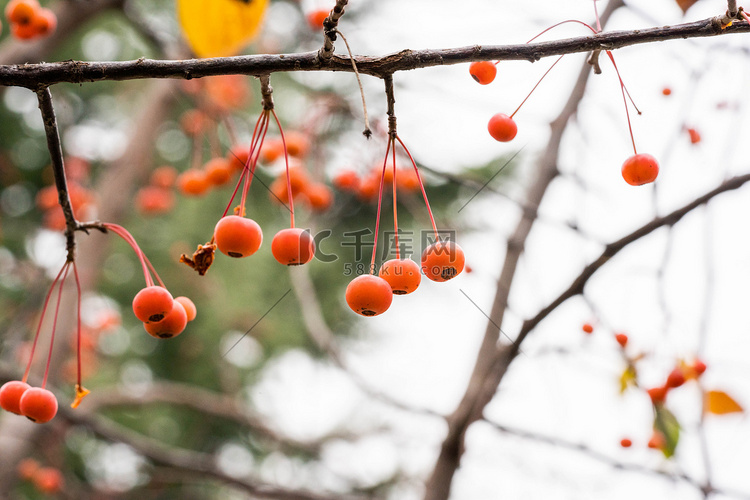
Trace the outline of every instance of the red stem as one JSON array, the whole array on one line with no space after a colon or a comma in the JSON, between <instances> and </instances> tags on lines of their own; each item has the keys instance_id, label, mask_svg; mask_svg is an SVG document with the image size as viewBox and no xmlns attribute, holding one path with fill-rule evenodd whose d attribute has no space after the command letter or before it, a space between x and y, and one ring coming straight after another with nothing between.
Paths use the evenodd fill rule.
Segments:
<instances>
[{"instance_id":1,"label":"red stem","mask_svg":"<svg viewBox=\"0 0 750 500\"><path fill-rule=\"evenodd\" d=\"M590 30L595 34L599 32L593 28L588 24L578 20L573 19L571 20L566 20L553 25L547 28L526 42L527 44L530 43L547 32L561 25L568 23L576 23L584 26ZM599 25L599 31L601 31L601 27Z\"/></svg>"},{"instance_id":2,"label":"red stem","mask_svg":"<svg viewBox=\"0 0 750 500\"><path fill-rule=\"evenodd\" d=\"M140 248L134 238L124 227L111 223L103 223L103 226L107 229L113 232L122 238L131 246L141 262L147 287L155 285L147 267L145 255Z\"/></svg>"},{"instance_id":3,"label":"red stem","mask_svg":"<svg viewBox=\"0 0 750 500\"><path fill-rule=\"evenodd\" d=\"M395 233L396 256L400 261L401 257L400 254L399 235L398 230L397 207L397 172L396 167L395 144L392 153L392 160L393 176L392 180L393 198L394 231ZM387 155L386 160L387 162Z\"/></svg>"},{"instance_id":4,"label":"red stem","mask_svg":"<svg viewBox=\"0 0 750 500\"><path fill-rule=\"evenodd\" d=\"M248 158L244 165L240 176L228 203L226 208L221 217L225 217L229 211L238 191L240 186L244 183L243 192L243 197L245 196L252 180L251 178L248 183L247 175L254 175L255 167L261 146L265 137L265 130L260 137L258 131L265 123L267 131L267 112L263 111L259 116L254 128L249 149ZM244 197L241 206L241 211L239 215L242 216L244 211ZM252 172L250 172L249 165L252 165ZM255 156L255 162L252 160Z\"/></svg>"},{"instance_id":5,"label":"red stem","mask_svg":"<svg viewBox=\"0 0 750 500\"><path fill-rule=\"evenodd\" d=\"M523 105L530 97L543 80L550 72L555 66L565 55L561 55L548 69L542 76L526 97L516 109L510 116L511 120Z\"/></svg>"},{"instance_id":6,"label":"red stem","mask_svg":"<svg viewBox=\"0 0 750 500\"><path fill-rule=\"evenodd\" d=\"M295 227L293 198L289 168L289 159L283 129L275 111L272 109L271 111L279 129L283 147L286 171L287 189L288 200L290 211L290 227L293 228Z\"/></svg>"},{"instance_id":7,"label":"red stem","mask_svg":"<svg viewBox=\"0 0 750 500\"><path fill-rule=\"evenodd\" d=\"M378 202L374 240L370 270L371 274L374 274L379 230L382 203L382 199L384 187L385 174L387 166L388 155L391 150L392 144L395 153L395 145L393 137L389 135L383 168L381 173L379 189Z\"/></svg>"},{"instance_id":8,"label":"red stem","mask_svg":"<svg viewBox=\"0 0 750 500\"><path fill-rule=\"evenodd\" d=\"M49 348L48 358L43 379L41 386L42 390L46 387L53 351L54 343L61 300L64 283L68 273L71 261L66 261L63 267L64 272L58 287L58 295L56 303Z\"/></svg>"},{"instance_id":9,"label":"red stem","mask_svg":"<svg viewBox=\"0 0 750 500\"><path fill-rule=\"evenodd\" d=\"M47 293L37 329L35 335L26 369L23 376L22 381L26 384L30 371L30 370L40 334L44 319L51 296L55 286L67 266L67 262L61 269L53 281Z\"/></svg>"},{"instance_id":10,"label":"red stem","mask_svg":"<svg viewBox=\"0 0 750 500\"><path fill-rule=\"evenodd\" d=\"M627 104L626 89L621 77L613 56L610 51L606 51L615 68L620 84L625 108L629 131L635 155L637 152L633 133L631 121Z\"/></svg>"},{"instance_id":11,"label":"red stem","mask_svg":"<svg viewBox=\"0 0 750 500\"><path fill-rule=\"evenodd\" d=\"M400 144L406 153L410 160L416 173L426 206L433 228L436 239L439 239L438 231L436 225L432 211L428 200L423 182L417 166L415 161L410 153L408 149L401 139L396 135L396 139Z\"/></svg>"}]
</instances>

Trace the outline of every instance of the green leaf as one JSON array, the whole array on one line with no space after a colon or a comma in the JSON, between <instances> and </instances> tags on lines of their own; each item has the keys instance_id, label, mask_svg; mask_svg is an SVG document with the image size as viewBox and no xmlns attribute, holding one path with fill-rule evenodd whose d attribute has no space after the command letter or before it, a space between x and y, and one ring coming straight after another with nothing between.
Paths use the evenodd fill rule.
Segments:
<instances>
[{"instance_id":1,"label":"green leaf","mask_svg":"<svg viewBox=\"0 0 750 500\"><path fill-rule=\"evenodd\" d=\"M676 417L668 409L660 405L655 408L655 415L653 428L664 436L665 442L662 451L666 458L671 458L674 454L679 441L681 427Z\"/></svg>"}]
</instances>

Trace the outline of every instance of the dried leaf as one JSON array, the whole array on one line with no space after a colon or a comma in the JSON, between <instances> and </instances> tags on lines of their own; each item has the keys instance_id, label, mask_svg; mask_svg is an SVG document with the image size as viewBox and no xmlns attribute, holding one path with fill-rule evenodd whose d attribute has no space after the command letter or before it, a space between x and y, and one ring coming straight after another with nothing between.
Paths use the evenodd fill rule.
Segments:
<instances>
[{"instance_id":1,"label":"dried leaf","mask_svg":"<svg viewBox=\"0 0 750 500\"><path fill-rule=\"evenodd\" d=\"M698 0L676 0L676 2L683 12L684 13L686 13L691 6L695 4Z\"/></svg>"},{"instance_id":2,"label":"dried leaf","mask_svg":"<svg viewBox=\"0 0 750 500\"><path fill-rule=\"evenodd\" d=\"M712 390L707 392L705 395L704 404L704 412L720 415L734 413L740 413L744 411L741 405L725 392L723 391Z\"/></svg>"},{"instance_id":3,"label":"dried leaf","mask_svg":"<svg viewBox=\"0 0 750 500\"><path fill-rule=\"evenodd\" d=\"M681 427L676 417L668 410L663 406L655 406L655 416L653 426L654 430L659 432L664 438L664 442L661 450L666 458L671 458L674 454L679 441Z\"/></svg>"},{"instance_id":4,"label":"dried leaf","mask_svg":"<svg viewBox=\"0 0 750 500\"><path fill-rule=\"evenodd\" d=\"M217 57L237 55L243 47L255 37L259 30L260 25L269 0L178 0L177 5L179 23L188 42L195 54L199 57Z\"/></svg>"}]
</instances>

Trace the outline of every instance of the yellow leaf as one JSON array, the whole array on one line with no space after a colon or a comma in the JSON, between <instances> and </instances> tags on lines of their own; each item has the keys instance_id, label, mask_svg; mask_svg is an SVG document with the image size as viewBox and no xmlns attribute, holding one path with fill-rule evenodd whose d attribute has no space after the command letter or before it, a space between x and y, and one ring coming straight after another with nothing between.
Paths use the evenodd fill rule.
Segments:
<instances>
[{"instance_id":1,"label":"yellow leaf","mask_svg":"<svg viewBox=\"0 0 750 500\"><path fill-rule=\"evenodd\" d=\"M621 375L619 380L620 386L620 394L624 393L628 387L633 386L633 387L637 386L637 374L635 368L632 364L628 364L628 365Z\"/></svg>"},{"instance_id":2,"label":"yellow leaf","mask_svg":"<svg viewBox=\"0 0 750 500\"><path fill-rule=\"evenodd\" d=\"M194 53L199 57L220 57L237 55L258 33L262 19L268 4L268 0L178 0L177 5L179 22L186 38Z\"/></svg>"},{"instance_id":3,"label":"yellow leaf","mask_svg":"<svg viewBox=\"0 0 750 500\"><path fill-rule=\"evenodd\" d=\"M705 394L704 405L704 412L720 415L732 413L743 412L744 410L741 405L737 402L725 392L713 390L708 392Z\"/></svg>"}]
</instances>

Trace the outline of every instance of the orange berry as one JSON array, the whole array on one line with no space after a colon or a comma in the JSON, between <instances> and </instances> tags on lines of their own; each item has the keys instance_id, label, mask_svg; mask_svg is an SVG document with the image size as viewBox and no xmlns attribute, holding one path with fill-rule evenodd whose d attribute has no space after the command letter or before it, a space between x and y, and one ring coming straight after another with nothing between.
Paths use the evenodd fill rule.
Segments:
<instances>
[{"instance_id":1,"label":"orange berry","mask_svg":"<svg viewBox=\"0 0 750 500\"><path fill-rule=\"evenodd\" d=\"M470 64L469 71L473 79L482 85L486 85L490 83L495 79L497 71L496 65L490 61L478 61Z\"/></svg>"},{"instance_id":2,"label":"orange berry","mask_svg":"<svg viewBox=\"0 0 750 500\"><path fill-rule=\"evenodd\" d=\"M56 30L57 24L57 19L54 12L46 8L40 8L36 13L32 21L32 25L36 31L37 35L43 37L51 35Z\"/></svg>"},{"instance_id":3,"label":"orange berry","mask_svg":"<svg viewBox=\"0 0 750 500\"><path fill-rule=\"evenodd\" d=\"M8 381L0 389L0 407L9 412L21 415L20 402L22 395L31 387L27 383L20 381Z\"/></svg>"},{"instance_id":4,"label":"orange berry","mask_svg":"<svg viewBox=\"0 0 750 500\"><path fill-rule=\"evenodd\" d=\"M272 139L267 139L263 144L260 153L260 157L263 162L267 163L271 163L283 156L284 153L283 144L280 138L276 138Z\"/></svg>"},{"instance_id":5,"label":"orange berry","mask_svg":"<svg viewBox=\"0 0 750 500\"><path fill-rule=\"evenodd\" d=\"M291 266L305 264L312 260L315 252L315 245L314 240L309 231L298 228L288 228L280 231L275 235L272 241L272 254L277 261L282 264Z\"/></svg>"},{"instance_id":6,"label":"orange berry","mask_svg":"<svg viewBox=\"0 0 750 500\"><path fill-rule=\"evenodd\" d=\"M58 469L51 467L41 467L33 474L32 481L34 485L40 492L48 494L54 494L60 492L64 486L64 478L62 474Z\"/></svg>"},{"instance_id":7,"label":"orange berry","mask_svg":"<svg viewBox=\"0 0 750 500\"><path fill-rule=\"evenodd\" d=\"M327 185L320 183L315 183L306 187L304 193L312 210L316 212L324 212L332 205L333 199L333 194L331 190Z\"/></svg>"},{"instance_id":8,"label":"orange berry","mask_svg":"<svg viewBox=\"0 0 750 500\"><path fill-rule=\"evenodd\" d=\"M310 144L308 136L302 132L296 131L287 131L284 136L288 155L298 158L305 157L309 150Z\"/></svg>"},{"instance_id":9,"label":"orange berry","mask_svg":"<svg viewBox=\"0 0 750 500\"><path fill-rule=\"evenodd\" d=\"M175 197L172 191L164 188L153 186L145 186L137 191L135 198L135 204L138 211L144 214L151 215L161 214L169 212L175 206Z\"/></svg>"},{"instance_id":10,"label":"orange berry","mask_svg":"<svg viewBox=\"0 0 750 500\"><path fill-rule=\"evenodd\" d=\"M288 204L288 199L287 186L285 178L277 177L269 186L269 197L271 201L280 204Z\"/></svg>"},{"instance_id":11,"label":"orange berry","mask_svg":"<svg viewBox=\"0 0 750 500\"><path fill-rule=\"evenodd\" d=\"M58 408L58 403L56 398L52 392L43 388L31 387L24 392L20 400L20 410L22 415L37 423L45 423L51 420L56 415Z\"/></svg>"},{"instance_id":12,"label":"orange berry","mask_svg":"<svg viewBox=\"0 0 750 500\"><path fill-rule=\"evenodd\" d=\"M35 16L37 11L40 7L39 3L35 0L12 0L6 5L5 12L5 16L10 23L19 25L30 24Z\"/></svg>"},{"instance_id":13,"label":"orange berry","mask_svg":"<svg viewBox=\"0 0 750 500\"><path fill-rule=\"evenodd\" d=\"M144 288L137 293L133 300L132 307L135 315L141 322L158 322L173 309L173 298L170 292L165 288L160 286L152 285Z\"/></svg>"},{"instance_id":14,"label":"orange berry","mask_svg":"<svg viewBox=\"0 0 750 500\"><path fill-rule=\"evenodd\" d=\"M198 196L204 194L209 189L210 184L204 171L193 169L189 169L180 174L177 179L177 187L183 194L191 196Z\"/></svg>"},{"instance_id":15,"label":"orange berry","mask_svg":"<svg viewBox=\"0 0 750 500\"><path fill-rule=\"evenodd\" d=\"M182 114L179 122L181 128L185 134L191 137L195 137L200 135L207 131L213 121L202 111L197 109L189 109Z\"/></svg>"},{"instance_id":16,"label":"orange berry","mask_svg":"<svg viewBox=\"0 0 750 500\"><path fill-rule=\"evenodd\" d=\"M11 26L11 32L14 37L19 40L30 40L36 37L38 33L36 27L31 23L21 24L17 23L13 23Z\"/></svg>"},{"instance_id":17,"label":"orange berry","mask_svg":"<svg viewBox=\"0 0 750 500\"><path fill-rule=\"evenodd\" d=\"M224 158L218 157L210 160L204 165L204 169L208 182L214 185L219 186L226 184L231 180L232 170L231 163Z\"/></svg>"},{"instance_id":18,"label":"orange berry","mask_svg":"<svg viewBox=\"0 0 750 500\"><path fill-rule=\"evenodd\" d=\"M30 458L25 458L19 462L16 468L17 473L20 478L27 480L31 480L36 472L40 466L38 461L34 459Z\"/></svg>"},{"instance_id":19,"label":"orange berry","mask_svg":"<svg viewBox=\"0 0 750 500\"><path fill-rule=\"evenodd\" d=\"M666 444L666 441L662 433L657 431L654 431L651 437L648 442L648 448L655 449L659 449L659 450L663 449Z\"/></svg>"},{"instance_id":20,"label":"orange berry","mask_svg":"<svg viewBox=\"0 0 750 500\"><path fill-rule=\"evenodd\" d=\"M582 327L583 332L589 334L593 333L594 328L592 327L594 326L589 323L585 323Z\"/></svg>"},{"instance_id":21,"label":"orange berry","mask_svg":"<svg viewBox=\"0 0 750 500\"><path fill-rule=\"evenodd\" d=\"M653 156L646 154L637 154L628 158L622 165L622 175L625 181L630 185L637 186L653 182L657 178L659 171L659 167L657 161Z\"/></svg>"},{"instance_id":22,"label":"orange berry","mask_svg":"<svg viewBox=\"0 0 750 500\"><path fill-rule=\"evenodd\" d=\"M437 241L425 249L421 257L422 271L428 278L434 281L441 282L449 280L460 274L464 267L465 261L464 253L460 246L451 241Z\"/></svg>"},{"instance_id":23,"label":"orange berry","mask_svg":"<svg viewBox=\"0 0 750 500\"><path fill-rule=\"evenodd\" d=\"M670 87L664 87L662 90L662 94L665 96L670 96L672 93L672 91Z\"/></svg>"},{"instance_id":24,"label":"orange berry","mask_svg":"<svg viewBox=\"0 0 750 500\"><path fill-rule=\"evenodd\" d=\"M58 201L59 197L56 186L46 186L42 188L37 192L36 199L36 203L38 208L45 211L54 208L58 205Z\"/></svg>"},{"instance_id":25,"label":"orange berry","mask_svg":"<svg viewBox=\"0 0 750 500\"><path fill-rule=\"evenodd\" d=\"M615 334L615 339L622 348L625 348L629 340L627 335L623 333L619 333Z\"/></svg>"},{"instance_id":26,"label":"orange berry","mask_svg":"<svg viewBox=\"0 0 750 500\"><path fill-rule=\"evenodd\" d=\"M347 191L356 192L359 186L360 182L359 176L355 171L351 170L343 170L334 177L332 181L334 186L338 189L343 191Z\"/></svg>"},{"instance_id":27,"label":"orange berry","mask_svg":"<svg viewBox=\"0 0 750 500\"><path fill-rule=\"evenodd\" d=\"M249 256L253 254L260 248L262 241L262 231L260 227L254 220L236 215L229 215L220 219L215 226L214 235L216 245L221 252L231 257L239 258Z\"/></svg>"},{"instance_id":28,"label":"orange berry","mask_svg":"<svg viewBox=\"0 0 750 500\"><path fill-rule=\"evenodd\" d=\"M168 165L164 165L153 170L150 176L150 184L157 187L166 188L171 188L175 183L178 176L178 172L176 168Z\"/></svg>"},{"instance_id":29,"label":"orange berry","mask_svg":"<svg viewBox=\"0 0 750 500\"><path fill-rule=\"evenodd\" d=\"M211 108L218 113L225 113L232 110L244 108L249 101L251 93L247 77L243 75L223 75L204 78L204 87L208 103Z\"/></svg>"},{"instance_id":30,"label":"orange berry","mask_svg":"<svg viewBox=\"0 0 750 500\"><path fill-rule=\"evenodd\" d=\"M380 179L371 175L362 180L357 191L357 197L361 200L367 202L371 201L378 195L380 184Z\"/></svg>"},{"instance_id":31,"label":"orange berry","mask_svg":"<svg viewBox=\"0 0 750 500\"><path fill-rule=\"evenodd\" d=\"M632 446L632 440L628 438L622 438L620 442L621 447L626 448L628 448Z\"/></svg>"},{"instance_id":32,"label":"orange berry","mask_svg":"<svg viewBox=\"0 0 750 500\"><path fill-rule=\"evenodd\" d=\"M307 172L301 167L291 167L289 170L289 178L291 186L292 195L296 196L300 193L305 191L310 182ZM286 186L286 170L278 178L283 180L283 181Z\"/></svg>"},{"instance_id":33,"label":"orange berry","mask_svg":"<svg viewBox=\"0 0 750 500\"><path fill-rule=\"evenodd\" d=\"M244 144L236 144L231 147L226 157L233 169L238 170L242 170L245 166L248 161L249 157L249 146Z\"/></svg>"},{"instance_id":34,"label":"orange berry","mask_svg":"<svg viewBox=\"0 0 750 500\"><path fill-rule=\"evenodd\" d=\"M347 287L345 295L346 302L352 310L358 314L365 316L373 316L381 314L389 308L392 302L393 296L392 289L388 282L378 276L368 274L359 276L352 280Z\"/></svg>"},{"instance_id":35,"label":"orange berry","mask_svg":"<svg viewBox=\"0 0 750 500\"><path fill-rule=\"evenodd\" d=\"M668 376L666 383L666 387L671 388L675 388L679 387L685 383L686 379L685 375L683 371L680 367L675 367L672 371Z\"/></svg>"},{"instance_id":36,"label":"orange berry","mask_svg":"<svg viewBox=\"0 0 750 500\"><path fill-rule=\"evenodd\" d=\"M183 296L179 296L174 299L175 301L180 303L186 311L187 317L187 322L193 321L197 315L197 309L194 303L190 298Z\"/></svg>"},{"instance_id":37,"label":"orange berry","mask_svg":"<svg viewBox=\"0 0 750 500\"><path fill-rule=\"evenodd\" d=\"M664 386L660 387L656 387L648 389L647 392L651 400L654 405L661 404L665 402L668 390L668 386Z\"/></svg>"},{"instance_id":38,"label":"orange berry","mask_svg":"<svg viewBox=\"0 0 750 500\"><path fill-rule=\"evenodd\" d=\"M389 283L392 293L398 295L408 294L416 290L421 281L420 267L417 263L410 259L392 259L383 263L380 269L379 276Z\"/></svg>"},{"instance_id":39,"label":"orange berry","mask_svg":"<svg viewBox=\"0 0 750 500\"><path fill-rule=\"evenodd\" d=\"M692 128L688 128L687 131L689 135L691 143L692 144L696 144L700 142L701 140L701 136L699 132L696 129Z\"/></svg>"},{"instance_id":40,"label":"orange berry","mask_svg":"<svg viewBox=\"0 0 750 500\"><path fill-rule=\"evenodd\" d=\"M517 126L513 119L507 115L502 113L498 113L492 116L488 124L488 130L491 136L496 140L500 142L510 142L517 134Z\"/></svg>"},{"instance_id":41,"label":"orange berry","mask_svg":"<svg viewBox=\"0 0 750 500\"><path fill-rule=\"evenodd\" d=\"M171 310L160 321L154 322L144 322L144 329L153 337L162 339L171 338L176 336L183 332L188 322L188 318L186 310L180 301L173 301Z\"/></svg>"},{"instance_id":42,"label":"orange berry","mask_svg":"<svg viewBox=\"0 0 750 500\"><path fill-rule=\"evenodd\" d=\"M404 168L402 169L398 169L397 174L397 187L402 190L409 192L416 191L419 189L420 185L419 180L413 168Z\"/></svg>"},{"instance_id":43,"label":"orange berry","mask_svg":"<svg viewBox=\"0 0 750 500\"><path fill-rule=\"evenodd\" d=\"M330 13L330 9L320 9L309 12L306 16L307 22L311 29L316 30L320 30L324 27L323 23Z\"/></svg>"}]
</instances>

